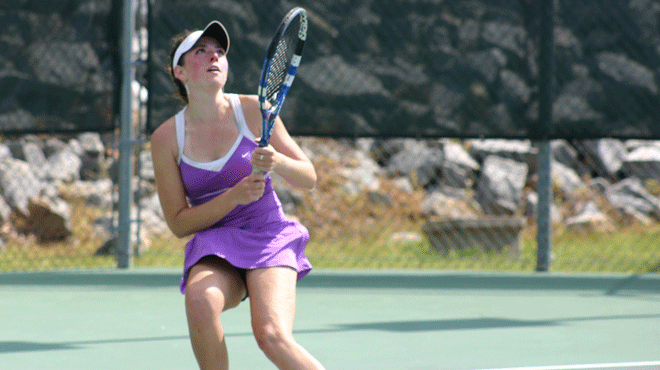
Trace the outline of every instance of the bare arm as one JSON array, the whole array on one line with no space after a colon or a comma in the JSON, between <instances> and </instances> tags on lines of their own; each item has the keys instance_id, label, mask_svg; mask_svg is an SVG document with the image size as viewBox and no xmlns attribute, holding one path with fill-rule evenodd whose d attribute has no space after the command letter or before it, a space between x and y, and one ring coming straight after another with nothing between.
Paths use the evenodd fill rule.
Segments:
<instances>
[{"instance_id":1,"label":"bare arm","mask_svg":"<svg viewBox=\"0 0 660 370\"><path fill-rule=\"evenodd\" d=\"M252 156L252 166L263 171L274 171L294 187L306 189L312 189L316 186L317 177L315 169L309 158L305 154L288 132L281 119L277 117L269 146L264 148L256 148ZM252 131L258 134L261 128L261 115L256 96L245 96L242 101L245 106L245 114L248 125Z\"/></svg>"}]
</instances>

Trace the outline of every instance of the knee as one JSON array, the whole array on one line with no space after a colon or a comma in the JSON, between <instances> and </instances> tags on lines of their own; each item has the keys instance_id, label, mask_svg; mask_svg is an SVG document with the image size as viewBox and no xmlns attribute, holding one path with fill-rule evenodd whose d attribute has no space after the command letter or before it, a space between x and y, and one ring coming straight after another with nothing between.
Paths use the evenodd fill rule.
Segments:
<instances>
[{"instance_id":1,"label":"knee","mask_svg":"<svg viewBox=\"0 0 660 370\"><path fill-rule=\"evenodd\" d=\"M265 325L257 327L253 325L253 330L255 338L260 349L269 356L273 355L286 349L293 341L292 333L288 333L277 326L273 325Z\"/></svg>"},{"instance_id":2,"label":"knee","mask_svg":"<svg viewBox=\"0 0 660 370\"><path fill-rule=\"evenodd\" d=\"M235 307L239 305L242 299L241 292L234 294L230 289L226 292L217 285L205 284L199 282L186 285L185 301L186 309L190 311L199 311L200 313L211 312L214 314L218 314L224 311Z\"/></svg>"},{"instance_id":3,"label":"knee","mask_svg":"<svg viewBox=\"0 0 660 370\"><path fill-rule=\"evenodd\" d=\"M186 290L185 301L186 310L190 323L200 323L203 325L207 325L209 321L214 318L218 318L222 311L230 307L225 307L226 302L222 294L218 289L211 287L206 287L202 290L192 286L188 286Z\"/></svg>"}]
</instances>

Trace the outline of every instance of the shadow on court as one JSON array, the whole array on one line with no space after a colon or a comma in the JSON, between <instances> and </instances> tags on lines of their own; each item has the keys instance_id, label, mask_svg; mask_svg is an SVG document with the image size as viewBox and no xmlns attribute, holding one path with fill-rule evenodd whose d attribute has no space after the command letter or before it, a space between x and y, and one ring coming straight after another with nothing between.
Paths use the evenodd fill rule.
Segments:
<instances>
[{"instance_id":1,"label":"shadow on court","mask_svg":"<svg viewBox=\"0 0 660 370\"><path fill-rule=\"evenodd\" d=\"M340 271L316 270L299 282L295 332L296 339L330 369L479 369L560 366L564 369L585 368L579 364L599 364L652 363L660 360L660 275L617 275L452 272L434 271ZM177 269L74 271L0 274L0 369L195 369L196 365L189 342L182 296L177 289L181 272ZM249 304L244 304L222 315L232 369L274 369L261 353L251 334Z\"/></svg>"},{"instance_id":2,"label":"shadow on court","mask_svg":"<svg viewBox=\"0 0 660 370\"><path fill-rule=\"evenodd\" d=\"M380 275L376 273L357 273L339 274L327 273L320 275L310 275L309 279L304 280L300 283L307 287L327 288L331 287L385 289L401 288L406 289L436 289L481 290L487 289L502 290L566 290L570 291L579 290L589 290L602 292L606 294L613 295L620 291L658 292L658 276L650 275L558 275L546 273L532 274L503 274L481 273L470 274L460 273L447 273L441 274L406 272L397 274L385 272Z\"/></svg>"}]
</instances>

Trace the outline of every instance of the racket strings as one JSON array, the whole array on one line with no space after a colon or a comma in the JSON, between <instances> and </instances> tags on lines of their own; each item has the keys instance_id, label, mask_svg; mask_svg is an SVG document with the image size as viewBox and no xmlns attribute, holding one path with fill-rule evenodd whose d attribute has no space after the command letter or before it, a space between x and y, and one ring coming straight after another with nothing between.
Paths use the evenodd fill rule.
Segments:
<instances>
[{"instance_id":1,"label":"racket strings","mask_svg":"<svg viewBox=\"0 0 660 370\"><path fill-rule=\"evenodd\" d=\"M300 17L296 17L292 23L287 27L276 47L272 60L270 72L268 76L266 96L271 102L276 100L277 96L283 85L286 79L291 61L293 56L296 51L299 41L299 32L301 25Z\"/></svg>"}]
</instances>

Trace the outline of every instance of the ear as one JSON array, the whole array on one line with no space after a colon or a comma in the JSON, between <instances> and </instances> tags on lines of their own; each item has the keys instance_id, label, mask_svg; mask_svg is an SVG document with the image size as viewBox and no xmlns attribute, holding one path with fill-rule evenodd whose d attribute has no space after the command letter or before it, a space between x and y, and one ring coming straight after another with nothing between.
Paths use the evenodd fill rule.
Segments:
<instances>
[{"instance_id":1,"label":"ear","mask_svg":"<svg viewBox=\"0 0 660 370\"><path fill-rule=\"evenodd\" d=\"M174 68L173 73L176 78L183 82L185 82L187 78L185 71L185 69L180 65L176 65Z\"/></svg>"}]
</instances>

